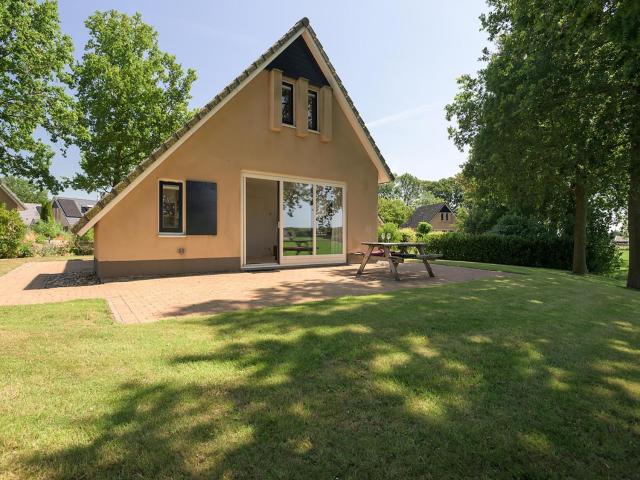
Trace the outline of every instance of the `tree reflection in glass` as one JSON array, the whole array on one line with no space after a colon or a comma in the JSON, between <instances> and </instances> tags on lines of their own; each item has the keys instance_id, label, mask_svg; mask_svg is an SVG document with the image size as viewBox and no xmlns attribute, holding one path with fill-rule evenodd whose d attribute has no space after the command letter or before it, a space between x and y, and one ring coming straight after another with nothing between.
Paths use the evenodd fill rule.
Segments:
<instances>
[{"instance_id":1,"label":"tree reflection in glass","mask_svg":"<svg viewBox=\"0 0 640 480\"><path fill-rule=\"evenodd\" d=\"M340 187L316 185L316 255L343 254L343 189Z\"/></svg>"},{"instance_id":2,"label":"tree reflection in glass","mask_svg":"<svg viewBox=\"0 0 640 480\"><path fill-rule=\"evenodd\" d=\"M313 255L313 186L305 183L283 182L283 204L284 214L283 237L283 255L287 256L296 255Z\"/></svg>"}]
</instances>

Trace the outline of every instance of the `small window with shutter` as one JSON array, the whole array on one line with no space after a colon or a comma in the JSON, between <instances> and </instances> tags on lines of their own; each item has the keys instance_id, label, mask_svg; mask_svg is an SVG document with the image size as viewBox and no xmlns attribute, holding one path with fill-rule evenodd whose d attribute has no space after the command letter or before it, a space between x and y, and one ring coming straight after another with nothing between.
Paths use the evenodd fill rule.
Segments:
<instances>
[{"instance_id":1,"label":"small window with shutter","mask_svg":"<svg viewBox=\"0 0 640 480\"><path fill-rule=\"evenodd\" d=\"M159 233L183 233L182 200L182 192L183 184L179 182L160 181L159 216Z\"/></svg>"}]
</instances>

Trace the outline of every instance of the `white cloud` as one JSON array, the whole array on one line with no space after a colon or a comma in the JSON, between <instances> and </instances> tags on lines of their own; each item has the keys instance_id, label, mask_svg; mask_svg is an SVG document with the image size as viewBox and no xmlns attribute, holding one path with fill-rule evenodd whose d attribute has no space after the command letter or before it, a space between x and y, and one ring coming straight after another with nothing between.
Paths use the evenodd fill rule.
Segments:
<instances>
[{"instance_id":1,"label":"white cloud","mask_svg":"<svg viewBox=\"0 0 640 480\"><path fill-rule=\"evenodd\" d=\"M367 128L374 128L385 125L404 121L421 115L427 112L432 111L438 108L436 105L430 104L426 104L409 109L393 114L388 115L373 121L366 124Z\"/></svg>"}]
</instances>

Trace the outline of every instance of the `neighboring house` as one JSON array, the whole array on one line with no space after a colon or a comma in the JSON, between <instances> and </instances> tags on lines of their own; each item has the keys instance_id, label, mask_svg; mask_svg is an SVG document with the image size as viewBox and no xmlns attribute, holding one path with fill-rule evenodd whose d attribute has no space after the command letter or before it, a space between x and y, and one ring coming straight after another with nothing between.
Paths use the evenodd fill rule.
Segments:
<instances>
[{"instance_id":1,"label":"neighboring house","mask_svg":"<svg viewBox=\"0 0 640 480\"><path fill-rule=\"evenodd\" d=\"M8 209L16 209L21 218L26 225L31 225L37 222L40 218L41 205L34 203L29 203L23 202L4 184L0 181L0 204L2 204Z\"/></svg>"},{"instance_id":2,"label":"neighboring house","mask_svg":"<svg viewBox=\"0 0 640 480\"><path fill-rule=\"evenodd\" d=\"M97 202L96 200L71 198L65 197L54 197L52 204L54 218L63 228L67 230L74 226Z\"/></svg>"},{"instance_id":3,"label":"neighboring house","mask_svg":"<svg viewBox=\"0 0 640 480\"><path fill-rule=\"evenodd\" d=\"M417 208L406 223L401 226L404 227L416 228L420 222L427 222L432 225L433 231L448 232L452 232L456 230L456 218L455 214L449 206L445 203L437 203L439 204L424 205Z\"/></svg>"},{"instance_id":4,"label":"neighboring house","mask_svg":"<svg viewBox=\"0 0 640 480\"><path fill-rule=\"evenodd\" d=\"M377 186L394 178L305 17L299 22L107 195L77 223L73 230L82 235L94 227L94 263L99 277L190 273L344 263L353 258L347 255L362 249L361 242L377 239Z\"/></svg>"}]
</instances>

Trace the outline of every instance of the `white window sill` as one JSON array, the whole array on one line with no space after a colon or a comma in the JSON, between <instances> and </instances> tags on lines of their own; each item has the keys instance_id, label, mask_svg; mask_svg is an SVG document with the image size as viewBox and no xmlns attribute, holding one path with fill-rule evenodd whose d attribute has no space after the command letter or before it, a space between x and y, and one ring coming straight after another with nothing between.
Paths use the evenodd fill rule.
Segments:
<instances>
[{"instance_id":1,"label":"white window sill","mask_svg":"<svg viewBox=\"0 0 640 480\"><path fill-rule=\"evenodd\" d=\"M158 233L158 237L163 238L183 238L187 236L185 233L174 233L165 232L161 233Z\"/></svg>"}]
</instances>

